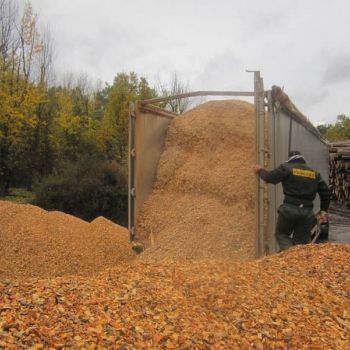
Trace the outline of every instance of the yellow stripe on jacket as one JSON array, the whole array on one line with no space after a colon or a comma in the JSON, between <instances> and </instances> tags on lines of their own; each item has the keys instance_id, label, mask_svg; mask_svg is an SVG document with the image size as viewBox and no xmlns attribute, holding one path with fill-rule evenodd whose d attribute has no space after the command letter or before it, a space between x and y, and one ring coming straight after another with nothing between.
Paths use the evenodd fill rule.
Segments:
<instances>
[{"instance_id":1,"label":"yellow stripe on jacket","mask_svg":"<svg viewBox=\"0 0 350 350\"><path fill-rule=\"evenodd\" d=\"M301 169L297 168L293 168L292 171L293 175L297 176L310 178L315 179L316 179L316 172L314 171Z\"/></svg>"}]
</instances>

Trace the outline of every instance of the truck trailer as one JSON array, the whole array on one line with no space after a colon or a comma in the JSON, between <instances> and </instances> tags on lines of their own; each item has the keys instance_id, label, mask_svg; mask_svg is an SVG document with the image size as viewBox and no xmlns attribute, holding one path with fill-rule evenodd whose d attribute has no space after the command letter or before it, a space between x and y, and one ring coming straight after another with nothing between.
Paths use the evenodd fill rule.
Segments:
<instances>
[{"instance_id":1,"label":"truck trailer","mask_svg":"<svg viewBox=\"0 0 350 350\"><path fill-rule=\"evenodd\" d=\"M297 149L302 153L310 166L319 172L324 180L328 183L329 169L329 148L327 143L309 120L294 104L282 88L275 86L268 90L264 90L264 83L259 71L254 71L254 86L252 91L199 91L138 101L130 102L129 135L129 201L128 226L130 241L133 242L138 240L137 221L140 210L152 191L157 172L158 164L161 155L169 125L174 118L180 118L181 115L162 108L166 102L176 99L191 98L201 96L245 98L251 99L255 108L255 151L256 163L269 169L273 169L286 160L290 150ZM282 185L273 186L267 185L257 177L255 187L255 233L254 237L255 256L260 257L277 251L278 247L274 237L274 230L277 218L277 210L283 199ZM317 213L319 207L319 202L317 198L314 209Z\"/></svg>"}]
</instances>

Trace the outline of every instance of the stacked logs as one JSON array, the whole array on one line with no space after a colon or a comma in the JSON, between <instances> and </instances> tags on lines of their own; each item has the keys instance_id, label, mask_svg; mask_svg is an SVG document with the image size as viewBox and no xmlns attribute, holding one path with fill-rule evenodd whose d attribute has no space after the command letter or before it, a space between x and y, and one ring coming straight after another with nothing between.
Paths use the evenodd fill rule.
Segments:
<instances>
[{"instance_id":1,"label":"stacked logs","mask_svg":"<svg viewBox=\"0 0 350 350\"><path fill-rule=\"evenodd\" d=\"M346 141L336 142L330 144L330 188L332 192L333 197L339 201L347 206L350 206L350 140Z\"/></svg>"}]
</instances>

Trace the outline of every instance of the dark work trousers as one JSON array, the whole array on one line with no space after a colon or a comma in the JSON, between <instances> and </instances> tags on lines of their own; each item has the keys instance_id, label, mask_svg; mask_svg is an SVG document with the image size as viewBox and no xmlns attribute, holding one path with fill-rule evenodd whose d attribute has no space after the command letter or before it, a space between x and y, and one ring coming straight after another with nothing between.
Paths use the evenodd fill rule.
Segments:
<instances>
[{"instance_id":1,"label":"dark work trousers","mask_svg":"<svg viewBox=\"0 0 350 350\"><path fill-rule=\"evenodd\" d=\"M294 245L301 244L305 244L311 242L311 230L315 221L315 218L312 207L300 207L296 205L288 204L284 204L279 207L278 212L278 218L277 220L275 236L281 250L287 249Z\"/></svg>"}]
</instances>

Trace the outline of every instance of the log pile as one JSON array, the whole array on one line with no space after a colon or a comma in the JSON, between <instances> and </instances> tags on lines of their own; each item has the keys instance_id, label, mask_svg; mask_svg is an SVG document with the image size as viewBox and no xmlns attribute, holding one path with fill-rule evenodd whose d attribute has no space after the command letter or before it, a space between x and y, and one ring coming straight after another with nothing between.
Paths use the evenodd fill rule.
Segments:
<instances>
[{"instance_id":1,"label":"log pile","mask_svg":"<svg viewBox=\"0 0 350 350\"><path fill-rule=\"evenodd\" d=\"M350 140L346 141L336 142L330 144L330 188L332 192L333 197L339 201L347 206L350 206Z\"/></svg>"}]
</instances>

